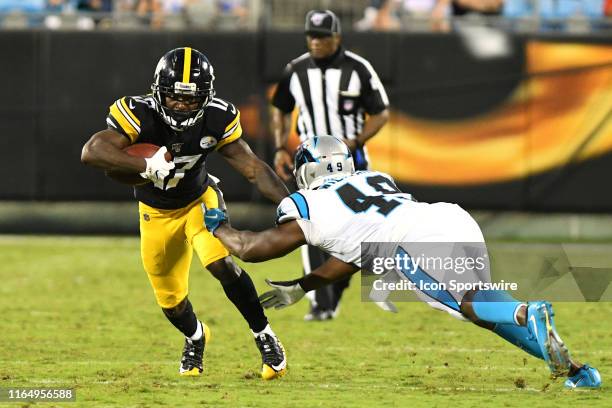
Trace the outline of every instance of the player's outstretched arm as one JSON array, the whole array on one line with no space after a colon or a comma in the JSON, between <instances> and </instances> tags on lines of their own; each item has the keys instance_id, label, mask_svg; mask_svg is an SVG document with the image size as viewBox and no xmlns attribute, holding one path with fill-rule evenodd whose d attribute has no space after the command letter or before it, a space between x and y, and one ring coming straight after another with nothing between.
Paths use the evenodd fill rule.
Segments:
<instances>
[{"instance_id":1,"label":"player's outstretched arm","mask_svg":"<svg viewBox=\"0 0 612 408\"><path fill-rule=\"evenodd\" d=\"M266 283L274 289L261 295L259 299L263 307L267 309L270 308L280 309L295 303L301 299L307 291L318 289L330 283L355 273L359 269L353 265L344 262L332 256L329 260L309 274L301 278L291 281L272 281L266 280Z\"/></svg>"},{"instance_id":2,"label":"player's outstretched arm","mask_svg":"<svg viewBox=\"0 0 612 408\"><path fill-rule=\"evenodd\" d=\"M138 173L145 171L147 164L145 159L128 155L122 149L130 144L129 140L121 134L110 129L106 129L96 133L90 138L82 148L81 161L85 164L105 169L111 171L118 171Z\"/></svg>"},{"instance_id":3,"label":"player's outstretched arm","mask_svg":"<svg viewBox=\"0 0 612 408\"><path fill-rule=\"evenodd\" d=\"M300 285L306 292L320 288L343 278L351 275L359 270L359 268L351 264L343 262L337 258L332 256L322 265L314 270L309 274L300 279Z\"/></svg>"},{"instance_id":4,"label":"player's outstretched arm","mask_svg":"<svg viewBox=\"0 0 612 408\"><path fill-rule=\"evenodd\" d=\"M289 195L287 188L271 168L257 157L252 151L246 142L241 139L238 139L222 147L219 151L229 163L233 167L252 183L255 184L259 191L267 198L277 204L285 197Z\"/></svg>"},{"instance_id":5,"label":"player's outstretched arm","mask_svg":"<svg viewBox=\"0 0 612 408\"><path fill-rule=\"evenodd\" d=\"M296 221L287 222L277 227L260 232L244 231L236 230L227 224L225 214L220 209L208 209L205 214L205 223L208 230L212 232L215 237L219 238L229 251L234 255L247 262L260 262L276 258L283 256L302 245L306 242L303 232Z\"/></svg>"}]
</instances>

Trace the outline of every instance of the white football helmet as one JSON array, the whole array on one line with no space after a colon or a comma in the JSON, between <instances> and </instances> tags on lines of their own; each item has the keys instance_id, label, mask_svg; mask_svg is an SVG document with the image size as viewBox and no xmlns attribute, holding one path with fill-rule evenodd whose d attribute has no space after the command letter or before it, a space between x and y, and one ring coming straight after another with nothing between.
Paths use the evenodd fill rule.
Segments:
<instances>
[{"instance_id":1,"label":"white football helmet","mask_svg":"<svg viewBox=\"0 0 612 408\"><path fill-rule=\"evenodd\" d=\"M297 149L294 160L294 174L299 189L313 189L320 186L327 178L353 174L355 171L353 159L349 149L343 141L331 136L316 136L303 142Z\"/></svg>"}]
</instances>

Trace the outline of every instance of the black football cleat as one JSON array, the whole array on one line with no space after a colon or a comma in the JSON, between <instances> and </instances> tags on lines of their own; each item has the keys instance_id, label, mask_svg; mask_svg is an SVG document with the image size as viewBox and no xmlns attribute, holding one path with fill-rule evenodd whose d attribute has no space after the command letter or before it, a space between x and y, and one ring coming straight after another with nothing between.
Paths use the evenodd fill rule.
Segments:
<instances>
[{"instance_id":1,"label":"black football cleat","mask_svg":"<svg viewBox=\"0 0 612 408\"><path fill-rule=\"evenodd\" d=\"M206 344L210 341L211 333L210 329L202 322L203 334L199 340L193 340L186 338L180 365L179 372L180 376L198 376L202 374L203 370L203 357Z\"/></svg>"},{"instance_id":2,"label":"black football cleat","mask_svg":"<svg viewBox=\"0 0 612 408\"><path fill-rule=\"evenodd\" d=\"M275 335L273 335L266 333L262 333L255 337L255 341L262 356L262 368L261 375L264 380L270 380L281 377L286 374L287 366L287 362L284 347Z\"/></svg>"}]
</instances>

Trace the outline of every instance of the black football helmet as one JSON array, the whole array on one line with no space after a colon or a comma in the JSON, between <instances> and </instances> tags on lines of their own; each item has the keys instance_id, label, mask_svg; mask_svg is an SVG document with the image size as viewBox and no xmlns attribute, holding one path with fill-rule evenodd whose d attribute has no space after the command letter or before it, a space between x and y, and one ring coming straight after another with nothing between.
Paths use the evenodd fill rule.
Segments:
<instances>
[{"instance_id":1,"label":"black football helmet","mask_svg":"<svg viewBox=\"0 0 612 408\"><path fill-rule=\"evenodd\" d=\"M211 102L215 94L213 83L215 77L213 68L207 57L198 50L187 47L173 49L166 53L158 62L154 76L154 81L151 87L156 104L157 111L165 122L173 129L177 131L182 131L196 124L203 116L205 107ZM197 103L196 108L188 111L170 109L166 104L166 96L190 104Z\"/></svg>"}]
</instances>

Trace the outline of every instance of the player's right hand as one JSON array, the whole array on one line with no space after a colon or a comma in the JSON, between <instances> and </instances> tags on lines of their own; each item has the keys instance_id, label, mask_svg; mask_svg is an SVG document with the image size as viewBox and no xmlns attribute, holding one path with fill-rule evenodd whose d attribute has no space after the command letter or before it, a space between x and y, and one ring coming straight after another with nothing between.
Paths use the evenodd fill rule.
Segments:
<instances>
[{"instance_id":1,"label":"player's right hand","mask_svg":"<svg viewBox=\"0 0 612 408\"><path fill-rule=\"evenodd\" d=\"M291 171L293 170L293 164L292 159L290 153L286 150L281 148L277 151L275 155L274 162L275 170L278 176L285 181L289 181L292 176L288 169Z\"/></svg>"},{"instance_id":2,"label":"player's right hand","mask_svg":"<svg viewBox=\"0 0 612 408\"><path fill-rule=\"evenodd\" d=\"M171 170L175 168L175 165L173 161L168 162L164 157L167 151L167 147L163 146L150 158L145 158L146 164L146 170L142 173L139 174L144 178L151 180L155 183L163 182L163 181L169 174Z\"/></svg>"},{"instance_id":3,"label":"player's right hand","mask_svg":"<svg viewBox=\"0 0 612 408\"><path fill-rule=\"evenodd\" d=\"M274 307L276 309L281 309L295 303L305 296L305 292L297 281L283 282L278 281L274 282L266 279L267 284L274 289L263 294L258 298L262 306L267 309Z\"/></svg>"}]
</instances>

